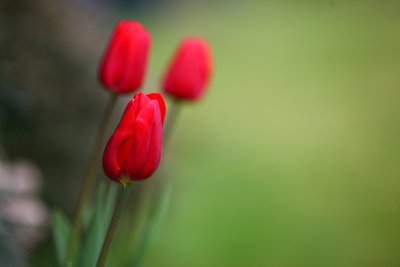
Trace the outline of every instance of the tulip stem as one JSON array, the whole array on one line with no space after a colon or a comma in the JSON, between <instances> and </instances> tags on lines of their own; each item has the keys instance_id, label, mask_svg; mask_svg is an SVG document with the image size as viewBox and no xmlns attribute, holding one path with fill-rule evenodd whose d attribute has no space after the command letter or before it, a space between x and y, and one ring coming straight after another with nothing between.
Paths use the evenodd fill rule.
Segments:
<instances>
[{"instance_id":1,"label":"tulip stem","mask_svg":"<svg viewBox=\"0 0 400 267\"><path fill-rule=\"evenodd\" d=\"M130 184L126 184L121 187L118 198L107 232L99 257L96 264L96 267L103 267L105 264L115 231L118 224L119 218L121 217L121 213L125 204L125 203L128 198L130 191L131 186Z\"/></svg>"},{"instance_id":2,"label":"tulip stem","mask_svg":"<svg viewBox=\"0 0 400 267\"><path fill-rule=\"evenodd\" d=\"M83 211L85 206L88 202L91 195L94 184L95 178L96 169L102 146L104 141L105 135L108 129L111 122L113 112L115 108L117 102L118 94L111 93L108 100L99 128L97 137L92 152L91 157L86 169L85 175L83 179L83 184L81 189L77 206L75 212L74 217L73 224L67 250L66 265L64 266L71 266L74 260L75 252L77 247L77 243L80 235Z\"/></svg>"},{"instance_id":3,"label":"tulip stem","mask_svg":"<svg viewBox=\"0 0 400 267\"><path fill-rule=\"evenodd\" d=\"M133 255L132 261L130 263L132 267L139 267L143 260L147 248L155 230L162 219L164 212L168 207L171 195L171 191L173 188L173 184L171 180L162 179L159 177L158 185L153 183L148 189L150 192L150 208L146 212L145 216L147 216L142 234L137 248ZM168 147L171 137L173 131L172 130L175 126L182 106L182 102L174 99L167 113L167 116L163 134L163 146L164 148ZM161 190L156 190L158 186ZM148 195L143 194L143 198ZM143 199L141 202L144 203Z\"/></svg>"}]
</instances>

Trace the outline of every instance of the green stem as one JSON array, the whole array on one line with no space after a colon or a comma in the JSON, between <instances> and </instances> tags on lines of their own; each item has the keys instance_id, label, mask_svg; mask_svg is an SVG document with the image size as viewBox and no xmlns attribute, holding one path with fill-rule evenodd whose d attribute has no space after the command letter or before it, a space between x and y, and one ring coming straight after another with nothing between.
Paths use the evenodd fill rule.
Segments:
<instances>
[{"instance_id":1,"label":"green stem","mask_svg":"<svg viewBox=\"0 0 400 267\"><path fill-rule=\"evenodd\" d=\"M146 210L147 214L147 218L144 225L144 229L141 236L138 247L134 254L133 259L129 264L133 267L139 267L141 264L145 254L147 248L152 236L152 234L158 224L157 221L162 219L163 211L167 208L170 198L170 194L172 187L171 181L166 181L159 178L159 184L152 184L154 185L147 189L150 190L150 195L149 199L150 203L150 208ZM175 127L181 108L182 104L179 100L174 100L171 104L170 108L167 112L167 116L164 128L163 139L163 145L165 149L168 146L171 139L172 131L173 127ZM161 190L157 190L156 186L160 186ZM147 194L143 194L144 198ZM144 201L140 201L143 203Z\"/></svg>"},{"instance_id":2,"label":"green stem","mask_svg":"<svg viewBox=\"0 0 400 267\"><path fill-rule=\"evenodd\" d=\"M102 146L104 142L105 135L109 127L111 120L113 112L115 108L118 96L117 94L111 93L110 95L100 124L98 133L93 150L92 151L91 157L86 170L76 210L75 211L73 224L71 233L68 244L66 262L65 266L67 267L72 265L74 258L81 229L82 217L83 211L85 206L88 202L94 185L95 178L96 168L101 151Z\"/></svg>"},{"instance_id":3,"label":"green stem","mask_svg":"<svg viewBox=\"0 0 400 267\"><path fill-rule=\"evenodd\" d=\"M98 260L96 264L96 267L103 267L105 264L115 231L125 203L130 191L130 184L126 185L124 185L120 190L119 195L114 211L111 221L109 225L108 229Z\"/></svg>"}]
</instances>

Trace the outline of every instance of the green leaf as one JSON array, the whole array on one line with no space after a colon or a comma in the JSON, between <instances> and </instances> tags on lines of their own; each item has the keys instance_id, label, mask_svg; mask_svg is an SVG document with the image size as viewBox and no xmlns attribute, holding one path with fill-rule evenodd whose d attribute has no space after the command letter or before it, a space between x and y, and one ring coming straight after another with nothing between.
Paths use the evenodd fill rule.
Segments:
<instances>
[{"instance_id":1,"label":"green leaf","mask_svg":"<svg viewBox=\"0 0 400 267\"><path fill-rule=\"evenodd\" d=\"M82 246L79 252L79 267L88 267L95 266L97 260L102 247L110 217L114 202L115 202L116 192L113 188L107 188L109 189L107 193L105 187L106 187L105 183L101 183L96 194L95 205L93 208L92 216L88 225L87 231L84 236L84 241Z\"/></svg>"},{"instance_id":2,"label":"green leaf","mask_svg":"<svg viewBox=\"0 0 400 267\"><path fill-rule=\"evenodd\" d=\"M71 228L71 225L69 221L62 211L57 209L52 212L51 221L51 225L55 247L55 249L57 260L60 266L64 263L66 255Z\"/></svg>"},{"instance_id":3,"label":"green leaf","mask_svg":"<svg viewBox=\"0 0 400 267\"><path fill-rule=\"evenodd\" d=\"M88 229L89 225L91 221L92 216L93 218L94 211L91 206L90 203L86 203L86 205L84 205L82 215L82 229Z\"/></svg>"}]
</instances>

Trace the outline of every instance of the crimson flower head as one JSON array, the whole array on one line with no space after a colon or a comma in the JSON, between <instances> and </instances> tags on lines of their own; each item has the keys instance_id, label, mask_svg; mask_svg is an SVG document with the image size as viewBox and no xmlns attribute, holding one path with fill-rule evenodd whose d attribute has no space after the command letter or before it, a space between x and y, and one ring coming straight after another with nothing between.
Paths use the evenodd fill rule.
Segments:
<instances>
[{"instance_id":1,"label":"crimson flower head","mask_svg":"<svg viewBox=\"0 0 400 267\"><path fill-rule=\"evenodd\" d=\"M122 21L117 24L102 60L99 71L99 78L104 87L115 93L129 93L140 88L144 79L144 76L147 64L149 51L151 42L150 35L140 23L133 21Z\"/></svg>"},{"instance_id":2,"label":"crimson flower head","mask_svg":"<svg viewBox=\"0 0 400 267\"><path fill-rule=\"evenodd\" d=\"M138 93L129 101L119 124L107 144L103 156L103 168L107 176L114 181L124 184L129 181L146 179L152 175L160 163L162 150L162 128L166 111L164 100L160 94L148 94Z\"/></svg>"},{"instance_id":3,"label":"crimson flower head","mask_svg":"<svg viewBox=\"0 0 400 267\"><path fill-rule=\"evenodd\" d=\"M179 100L183 100L196 101L202 96L210 79L212 66L210 51L207 44L204 40L196 38L187 38L182 41L176 52L176 53L171 62L164 78L162 86L163 90L168 94Z\"/></svg>"}]
</instances>

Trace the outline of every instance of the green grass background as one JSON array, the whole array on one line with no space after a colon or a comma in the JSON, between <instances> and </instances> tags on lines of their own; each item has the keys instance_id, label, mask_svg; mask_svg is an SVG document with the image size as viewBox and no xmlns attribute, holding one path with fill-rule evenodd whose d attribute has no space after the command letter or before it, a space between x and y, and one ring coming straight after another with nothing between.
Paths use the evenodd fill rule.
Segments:
<instances>
[{"instance_id":1,"label":"green grass background","mask_svg":"<svg viewBox=\"0 0 400 267\"><path fill-rule=\"evenodd\" d=\"M164 165L170 165L170 174L177 182L171 211L159 236L146 255L145 266L233 266L363 266L400 266L400 72L400 4L396 1L354 1L212 1L192 3L179 2L180 7L169 13L162 12L142 19L153 35L153 48L147 88L156 88L159 83L159 76L179 40L186 35L200 35L208 40L212 48L215 68L211 86L202 102L185 107L179 120L170 152L164 155Z\"/></svg>"}]
</instances>

